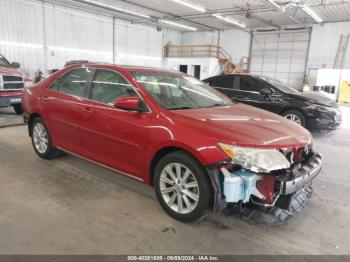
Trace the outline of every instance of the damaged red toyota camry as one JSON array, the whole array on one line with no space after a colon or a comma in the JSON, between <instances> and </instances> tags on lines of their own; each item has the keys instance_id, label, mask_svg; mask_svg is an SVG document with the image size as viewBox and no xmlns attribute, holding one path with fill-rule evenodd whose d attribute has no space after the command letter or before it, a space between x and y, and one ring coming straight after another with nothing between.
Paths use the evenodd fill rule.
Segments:
<instances>
[{"instance_id":1,"label":"damaged red toyota camry","mask_svg":"<svg viewBox=\"0 0 350 262\"><path fill-rule=\"evenodd\" d=\"M249 106L233 102L228 98L201 82L182 73L151 68L134 67L87 63L69 66L57 72L35 86L25 89L23 96L24 119L29 128L29 132L35 152L44 159L51 159L63 151L82 158L153 186L161 206L171 217L184 222L192 222L200 220L210 211L220 211L229 203L241 204L246 203L267 207L277 206L287 209L292 195L310 185L313 179L318 176L321 170L322 157L313 151L311 134L300 126L277 115Z\"/></svg>"}]
</instances>

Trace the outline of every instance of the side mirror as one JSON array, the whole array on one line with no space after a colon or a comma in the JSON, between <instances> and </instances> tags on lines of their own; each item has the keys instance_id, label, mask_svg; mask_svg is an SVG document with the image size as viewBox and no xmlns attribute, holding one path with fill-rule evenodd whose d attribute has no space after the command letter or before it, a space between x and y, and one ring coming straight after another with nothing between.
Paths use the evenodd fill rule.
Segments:
<instances>
[{"instance_id":1,"label":"side mirror","mask_svg":"<svg viewBox=\"0 0 350 262\"><path fill-rule=\"evenodd\" d=\"M137 96L127 96L129 97L124 97L115 99L114 106L115 107L121 109L130 111L134 111L141 112L140 100L139 99Z\"/></svg>"},{"instance_id":2,"label":"side mirror","mask_svg":"<svg viewBox=\"0 0 350 262\"><path fill-rule=\"evenodd\" d=\"M262 89L261 89L259 93L263 96L266 97L270 96L272 93L272 91L270 89L266 88Z\"/></svg>"},{"instance_id":3,"label":"side mirror","mask_svg":"<svg viewBox=\"0 0 350 262\"><path fill-rule=\"evenodd\" d=\"M20 68L20 64L17 62L13 62L12 65L13 68Z\"/></svg>"}]
</instances>

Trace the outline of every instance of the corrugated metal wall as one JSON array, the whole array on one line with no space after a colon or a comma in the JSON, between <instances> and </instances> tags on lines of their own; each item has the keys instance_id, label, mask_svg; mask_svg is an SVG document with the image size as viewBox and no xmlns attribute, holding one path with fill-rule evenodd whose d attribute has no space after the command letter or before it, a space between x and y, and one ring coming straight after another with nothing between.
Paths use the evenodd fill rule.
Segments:
<instances>
[{"instance_id":1,"label":"corrugated metal wall","mask_svg":"<svg viewBox=\"0 0 350 262\"><path fill-rule=\"evenodd\" d=\"M323 67L328 68L332 68L334 64L336 53L338 46L341 34L350 34L350 22L344 22L340 23L333 23L321 25L317 25L313 26L310 50L308 68L321 68ZM350 44L349 44L345 61L345 68L350 69Z\"/></svg>"},{"instance_id":2,"label":"corrugated metal wall","mask_svg":"<svg viewBox=\"0 0 350 262\"><path fill-rule=\"evenodd\" d=\"M109 62L113 61L113 19L107 17L90 14L37 1L19 0L0 0L0 52L10 60L20 62L25 71L32 75L36 69L48 70L62 67L67 60L83 59L94 61L104 61ZM179 41L179 33L167 30L167 34L163 36L163 32L158 32L154 27L132 24L122 20L115 20L115 44L116 62L126 64L133 64L154 66L161 67L163 42L169 39ZM28 44L35 44L36 46L28 46ZM21 45L16 47L13 43Z\"/></svg>"},{"instance_id":3,"label":"corrugated metal wall","mask_svg":"<svg viewBox=\"0 0 350 262\"><path fill-rule=\"evenodd\" d=\"M310 35L309 30L301 31L274 33L255 33L253 36L250 71L254 74L271 76L298 88L301 88L304 82Z\"/></svg>"}]
</instances>

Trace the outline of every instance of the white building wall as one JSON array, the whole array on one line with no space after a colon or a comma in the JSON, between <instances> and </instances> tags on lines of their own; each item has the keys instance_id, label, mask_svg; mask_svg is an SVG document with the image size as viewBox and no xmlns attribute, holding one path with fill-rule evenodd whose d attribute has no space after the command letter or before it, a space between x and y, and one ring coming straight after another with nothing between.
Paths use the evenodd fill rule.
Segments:
<instances>
[{"instance_id":1,"label":"white building wall","mask_svg":"<svg viewBox=\"0 0 350 262\"><path fill-rule=\"evenodd\" d=\"M138 25L132 24L118 20L115 25L115 33L116 63L120 64L137 65L150 66L157 67L161 67L162 63L162 59L163 39L163 33L159 31L155 28L142 25Z\"/></svg>"},{"instance_id":2,"label":"white building wall","mask_svg":"<svg viewBox=\"0 0 350 262\"><path fill-rule=\"evenodd\" d=\"M187 32L182 32L182 45L213 45L217 46L219 44L226 51L230 54L234 63L238 64L243 56L249 56L249 52L250 40L251 37L249 33L241 30L235 29L230 30L224 30L220 32L220 34L216 31L209 31ZM218 37L220 38L218 42Z\"/></svg>"},{"instance_id":3,"label":"white building wall","mask_svg":"<svg viewBox=\"0 0 350 262\"><path fill-rule=\"evenodd\" d=\"M238 64L243 56L249 57L250 47L251 35L247 32L241 30L233 29L231 30L227 30L221 31L220 38L220 46L230 54L232 58L233 62L233 63Z\"/></svg>"},{"instance_id":4,"label":"white building wall","mask_svg":"<svg viewBox=\"0 0 350 262\"><path fill-rule=\"evenodd\" d=\"M87 14L45 3L43 13L44 24L43 25L45 32L45 41L42 43L45 47L45 56L47 60L47 64L46 69L61 68L66 61L73 60L105 61L110 63L113 59L113 42L112 19L96 16L91 14Z\"/></svg>"},{"instance_id":5,"label":"white building wall","mask_svg":"<svg viewBox=\"0 0 350 262\"><path fill-rule=\"evenodd\" d=\"M199 65L201 66L200 77L201 80L208 78L212 76L217 75L220 69L220 66L217 59L213 58L166 58L165 61L165 68L178 71L180 65L187 65L188 67L188 74L194 76L194 67L195 65Z\"/></svg>"},{"instance_id":6,"label":"white building wall","mask_svg":"<svg viewBox=\"0 0 350 262\"><path fill-rule=\"evenodd\" d=\"M181 45L182 43L182 33L181 31L177 31L168 29L164 29L163 38L164 36L164 41L165 45L170 43L174 45Z\"/></svg>"},{"instance_id":7,"label":"white building wall","mask_svg":"<svg viewBox=\"0 0 350 262\"><path fill-rule=\"evenodd\" d=\"M34 71L33 63L39 67L43 68L44 64L44 50L40 46L43 42L43 28L42 9L37 5L32 5L27 2L23 2L4 0L0 0L0 52L11 61L21 62L22 67L29 71ZM11 43L24 43L39 46L33 47L29 47L17 46Z\"/></svg>"},{"instance_id":8,"label":"white building wall","mask_svg":"<svg viewBox=\"0 0 350 262\"><path fill-rule=\"evenodd\" d=\"M113 18L91 14L34 0L0 0L0 52L10 60L20 62L23 69L32 76L37 69L46 70L61 68L67 60L83 60L113 62ZM115 62L123 64L130 64L160 67L162 63L163 42L169 39L177 43L181 43L181 33L171 30L165 30L158 32L154 27L132 24L122 20L115 20Z\"/></svg>"},{"instance_id":9,"label":"white building wall","mask_svg":"<svg viewBox=\"0 0 350 262\"><path fill-rule=\"evenodd\" d=\"M216 31L200 31L196 32L183 32L182 35L182 40L181 44L184 45L217 45L218 43L218 32Z\"/></svg>"}]
</instances>

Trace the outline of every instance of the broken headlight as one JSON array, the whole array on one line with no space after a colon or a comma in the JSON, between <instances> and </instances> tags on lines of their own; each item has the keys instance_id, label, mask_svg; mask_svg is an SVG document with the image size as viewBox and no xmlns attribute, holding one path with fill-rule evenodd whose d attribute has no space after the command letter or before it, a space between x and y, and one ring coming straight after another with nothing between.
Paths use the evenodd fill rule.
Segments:
<instances>
[{"instance_id":1,"label":"broken headlight","mask_svg":"<svg viewBox=\"0 0 350 262\"><path fill-rule=\"evenodd\" d=\"M240 165L242 168L258 173L267 173L276 170L286 169L290 167L290 163L283 154L279 151L275 149L264 149L243 147L235 146L222 143L219 143L220 148L232 159L234 164Z\"/></svg>"}]
</instances>

